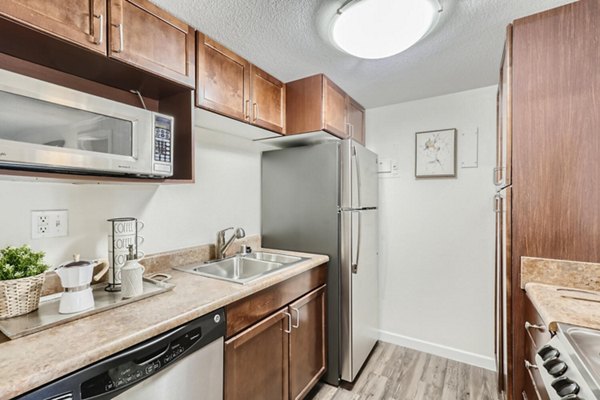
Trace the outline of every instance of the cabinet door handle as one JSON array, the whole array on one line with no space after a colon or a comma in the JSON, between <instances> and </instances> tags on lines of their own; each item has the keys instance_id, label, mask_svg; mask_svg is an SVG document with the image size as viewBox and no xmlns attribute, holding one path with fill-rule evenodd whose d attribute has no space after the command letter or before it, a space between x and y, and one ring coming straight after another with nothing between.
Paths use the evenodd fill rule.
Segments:
<instances>
[{"instance_id":1,"label":"cabinet door handle","mask_svg":"<svg viewBox=\"0 0 600 400\"><path fill-rule=\"evenodd\" d=\"M531 322L526 321L525 324L525 328L528 332L531 329L535 329L544 332L546 331L546 327L543 325L538 325L529 323Z\"/></svg>"},{"instance_id":2,"label":"cabinet door handle","mask_svg":"<svg viewBox=\"0 0 600 400\"><path fill-rule=\"evenodd\" d=\"M246 100L245 103L245 118L246 120L250 120L250 100Z\"/></svg>"},{"instance_id":3,"label":"cabinet door handle","mask_svg":"<svg viewBox=\"0 0 600 400\"><path fill-rule=\"evenodd\" d=\"M292 317L290 313L286 312L284 312L284 314L288 319L288 328L286 331L284 328L284 332L290 334L292 330Z\"/></svg>"},{"instance_id":4,"label":"cabinet door handle","mask_svg":"<svg viewBox=\"0 0 600 400\"><path fill-rule=\"evenodd\" d=\"M296 313L296 324L292 325L293 328L299 328L300 324L300 310L297 308L295 308L291 307L291 311Z\"/></svg>"},{"instance_id":5,"label":"cabinet door handle","mask_svg":"<svg viewBox=\"0 0 600 400\"><path fill-rule=\"evenodd\" d=\"M258 120L259 116L259 108L257 103L253 103L253 112L254 116L253 121L256 122Z\"/></svg>"},{"instance_id":6,"label":"cabinet door handle","mask_svg":"<svg viewBox=\"0 0 600 400\"><path fill-rule=\"evenodd\" d=\"M102 14L94 14L93 17L99 19L99 35L98 39L94 41L95 44L100 45L103 43L104 37L104 15Z\"/></svg>"},{"instance_id":7,"label":"cabinet door handle","mask_svg":"<svg viewBox=\"0 0 600 400\"><path fill-rule=\"evenodd\" d=\"M114 51L114 52L119 53L123 52L124 48L124 42L123 27L123 23L118 23L120 24L113 24L114 27L118 28L119 32L119 49L115 50Z\"/></svg>"}]
</instances>

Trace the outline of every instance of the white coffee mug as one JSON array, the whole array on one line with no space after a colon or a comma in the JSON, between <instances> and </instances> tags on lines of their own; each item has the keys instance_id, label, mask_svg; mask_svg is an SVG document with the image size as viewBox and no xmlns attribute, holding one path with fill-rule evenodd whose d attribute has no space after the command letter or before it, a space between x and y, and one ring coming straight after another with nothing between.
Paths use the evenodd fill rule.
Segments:
<instances>
[{"instance_id":1,"label":"white coffee mug","mask_svg":"<svg viewBox=\"0 0 600 400\"><path fill-rule=\"evenodd\" d=\"M129 245L134 245L134 248L136 248L144 243L145 238L141 236L138 236L137 245L135 242L135 234L128 235L123 235L115 236L113 241L113 235L108 235L108 250L110 251L117 250L115 251L122 250L127 250L128 252Z\"/></svg>"},{"instance_id":2,"label":"white coffee mug","mask_svg":"<svg viewBox=\"0 0 600 400\"><path fill-rule=\"evenodd\" d=\"M117 221L111 222L111 226L110 233L114 233L115 236L128 235L134 235L138 232L142 230L145 226L143 222L138 220L129 220L125 221Z\"/></svg>"},{"instance_id":3,"label":"white coffee mug","mask_svg":"<svg viewBox=\"0 0 600 400\"><path fill-rule=\"evenodd\" d=\"M109 264L108 277L108 282L111 284L121 284L122 282L121 270L128 260L127 259L129 254L128 250L121 250L113 252L109 250L108 255ZM138 259L144 258L145 253L141 251L138 251Z\"/></svg>"}]
</instances>

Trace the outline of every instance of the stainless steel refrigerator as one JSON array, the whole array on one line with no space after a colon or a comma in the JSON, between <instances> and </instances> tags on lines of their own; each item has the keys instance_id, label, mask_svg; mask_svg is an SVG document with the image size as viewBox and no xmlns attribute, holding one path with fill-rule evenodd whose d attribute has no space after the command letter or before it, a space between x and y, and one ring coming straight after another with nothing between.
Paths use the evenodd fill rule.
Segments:
<instances>
[{"instance_id":1,"label":"stainless steel refrigerator","mask_svg":"<svg viewBox=\"0 0 600 400\"><path fill-rule=\"evenodd\" d=\"M378 280L378 196L377 155L351 139L265 152L262 155L262 238L264 247L324 254L330 257L328 268L327 293L328 368L323 380L337 386L340 380L353 381L376 343L379 331Z\"/></svg>"}]
</instances>

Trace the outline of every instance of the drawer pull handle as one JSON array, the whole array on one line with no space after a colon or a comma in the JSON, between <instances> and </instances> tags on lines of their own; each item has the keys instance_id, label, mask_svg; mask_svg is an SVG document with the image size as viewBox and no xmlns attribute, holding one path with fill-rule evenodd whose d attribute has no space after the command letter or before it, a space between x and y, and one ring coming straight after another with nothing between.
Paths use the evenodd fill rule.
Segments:
<instances>
[{"instance_id":1,"label":"drawer pull handle","mask_svg":"<svg viewBox=\"0 0 600 400\"><path fill-rule=\"evenodd\" d=\"M535 329L544 332L546 331L546 327L543 325L538 325L529 323L531 322L526 321L525 324L525 328L528 332L531 329Z\"/></svg>"}]
</instances>

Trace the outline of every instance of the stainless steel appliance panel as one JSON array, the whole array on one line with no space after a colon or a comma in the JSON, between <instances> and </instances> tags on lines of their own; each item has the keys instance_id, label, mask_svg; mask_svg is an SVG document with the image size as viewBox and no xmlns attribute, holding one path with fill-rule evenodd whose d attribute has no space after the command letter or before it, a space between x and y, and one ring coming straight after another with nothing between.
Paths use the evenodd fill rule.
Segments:
<instances>
[{"instance_id":1,"label":"stainless steel appliance panel","mask_svg":"<svg viewBox=\"0 0 600 400\"><path fill-rule=\"evenodd\" d=\"M341 200L341 208L346 209L377 208L378 202L377 155L362 145L352 140L348 139L341 142L342 175Z\"/></svg>"},{"instance_id":2,"label":"stainless steel appliance panel","mask_svg":"<svg viewBox=\"0 0 600 400\"><path fill-rule=\"evenodd\" d=\"M327 329L328 339L327 347L328 361L328 369L324 378L329 384L339 384L340 291L339 248L339 163L338 142L331 142L308 147L300 147L264 152L262 156L262 189L261 193L262 243L264 247L286 250L301 251L327 255L331 258L328 267L327 313L328 317Z\"/></svg>"},{"instance_id":3,"label":"stainless steel appliance panel","mask_svg":"<svg viewBox=\"0 0 600 400\"><path fill-rule=\"evenodd\" d=\"M341 378L346 381L353 382L377 341L379 336L378 277L378 210L373 210L342 211L342 251L341 255L342 297L341 305L342 317L342 363Z\"/></svg>"},{"instance_id":4,"label":"stainless steel appliance panel","mask_svg":"<svg viewBox=\"0 0 600 400\"><path fill-rule=\"evenodd\" d=\"M224 343L223 338L219 338L210 344L187 357L114 398L118 400L162 400L166 399L189 400L223 400L223 361Z\"/></svg>"},{"instance_id":5,"label":"stainless steel appliance panel","mask_svg":"<svg viewBox=\"0 0 600 400\"><path fill-rule=\"evenodd\" d=\"M225 309L219 309L162 334L99 361L19 397L20 400L47 400L62 399L85 400L89 399L99 400L120 399L135 400L139 399L150 400L175 399L188 400L223 400L223 346L226 329Z\"/></svg>"}]
</instances>

